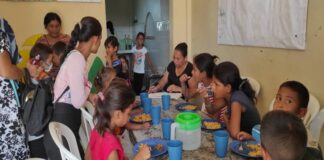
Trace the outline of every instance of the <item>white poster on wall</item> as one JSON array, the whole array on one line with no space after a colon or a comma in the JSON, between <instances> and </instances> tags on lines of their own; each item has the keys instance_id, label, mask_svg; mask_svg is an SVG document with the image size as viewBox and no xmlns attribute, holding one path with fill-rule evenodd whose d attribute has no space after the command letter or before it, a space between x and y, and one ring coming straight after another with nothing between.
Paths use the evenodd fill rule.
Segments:
<instances>
[{"instance_id":1,"label":"white poster on wall","mask_svg":"<svg viewBox=\"0 0 324 160\"><path fill-rule=\"evenodd\" d=\"M307 9L308 0L219 0L218 25L218 44L254 46L281 48L294 49L305 49Z\"/></svg>"}]
</instances>

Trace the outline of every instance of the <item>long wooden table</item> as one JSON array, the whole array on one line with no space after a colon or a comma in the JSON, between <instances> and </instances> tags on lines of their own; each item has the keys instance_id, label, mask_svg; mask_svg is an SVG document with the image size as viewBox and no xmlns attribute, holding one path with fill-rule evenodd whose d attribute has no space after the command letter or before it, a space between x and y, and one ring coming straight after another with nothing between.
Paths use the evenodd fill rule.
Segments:
<instances>
[{"instance_id":1,"label":"long wooden table","mask_svg":"<svg viewBox=\"0 0 324 160\"><path fill-rule=\"evenodd\" d=\"M202 134L201 145L199 149L192 151L183 151L183 160L236 160L245 159L241 157L236 155L228 150L227 156L224 158L218 158L215 153L215 148L214 141L212 133L201 131ZM133 156L131 152L132 149L131 142L133 145L142 140L149 138L161 138L162 136L161 122L160 125L154 126L147 130L140 130L130 131L126 133L130 135L127 135L122 138L125 138L124 142L127 143L126 139L130 139L131 143L125 144L123 144L126 151L127 156L131 158ZM161 118L168 117L174 119L179 112L175 107L175 105L179 103L184 102L183 100L172 100L171 103L170 110L168 111L163 111L161 108ZM153 99L152 104L153 102L153 107L157 105L162 106L161 104L161 100L159 99ZM200 111L196 112L201 115L202 119L207 117L207 115L206 115ZM167 158L169 157L165 156L157 159L169 159ZM232 142L230 138L229 143Z\"/></svg>"}]
</instances>

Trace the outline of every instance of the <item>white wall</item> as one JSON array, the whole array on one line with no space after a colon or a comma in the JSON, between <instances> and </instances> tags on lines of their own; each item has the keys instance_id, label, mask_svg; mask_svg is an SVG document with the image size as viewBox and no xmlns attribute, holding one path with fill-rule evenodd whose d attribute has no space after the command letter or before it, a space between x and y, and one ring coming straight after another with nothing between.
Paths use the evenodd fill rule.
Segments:
<instances>
[{"instance_id":1,"label":"white wall","mask_svg":"<svg viewBox=\"0 0 324 160\"><path fill-rule=\"evenodd\" d=\"M107 20L108 20L112 21L115 31L115 36L120 40L125 38L125 35L129 35L131 37L133 36L133 32L132 28L134 17L133 18L134 6L134 1L132 0L106 0L106 14Z\"/></svg>"},{"instance_id":2,"label":"white wall","mask_svg":"<svg viewBox=\"0 0 324 160\"><path fill-rule=\"evenodd\" d=\"M151 14L148 19L147 24L146 36L153 37L153 39L146 39L145 44L149 51L149 53L154 64L158 68L165 68L170 61L169 55L170 45L170 40L169 19L169 0L135 0L134 16L137 17L137 23L133 24L134 28L133 32L134 38L138 32L144 32L145 20L148 12L152 13ZM162 26L159 31L158 27L157 29L157 24L161 24Z\"/></svg>"}]
</instances>

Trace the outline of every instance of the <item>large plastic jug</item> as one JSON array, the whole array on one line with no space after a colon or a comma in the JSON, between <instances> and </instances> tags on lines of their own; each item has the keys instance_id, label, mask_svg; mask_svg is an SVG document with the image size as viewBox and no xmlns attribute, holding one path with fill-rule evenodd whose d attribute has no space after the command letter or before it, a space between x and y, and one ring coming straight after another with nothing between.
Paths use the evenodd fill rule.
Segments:
<instances>
[{"instance_id":1,"label":"large plastic jug","mask_svg":"<svg viewBox=\"0 0 324 160\"><path fill-rule=\"evenodd\" d=\"M194 150L199 148L201 144L201 118L199 114L191 112L182 112L177 115L174 123L172 123L171 128L171 140L175 140L173 139L179 140L183 142L183 150Z\"/></svg>"}]
</instances>

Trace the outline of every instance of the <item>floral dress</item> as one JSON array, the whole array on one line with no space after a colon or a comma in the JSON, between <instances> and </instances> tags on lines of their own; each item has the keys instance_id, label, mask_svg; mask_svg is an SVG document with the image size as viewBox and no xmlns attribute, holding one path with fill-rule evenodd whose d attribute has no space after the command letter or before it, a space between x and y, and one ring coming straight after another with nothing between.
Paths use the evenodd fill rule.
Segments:
<instances>
[{"instance_id":1,"label":"floral dress","mask_svg":"<svg viewBox=\"0 0 324 160\"><path fill-rule=\"evenodd\" d=\"M9 80L4 78L0 76L0 160L20 160L27 159L29 153L27 144L26 139L26 134L19 111L19 107L17 103L14 91L12 86ZM13 50L12 46L16 47L16 44L11 43L14 39L12 39L13 31L12 33L5 31L0 27L0 54L7 54L3 51L7 51L10 55L12 63L17 64L15 63L13 53L19 54L17 52L10 52ZM0 24L5 21L0 18ZM14 51L17 49L14 47ZM19 55L14 56L19 57Z\"/></svg>"}]
</instances>

